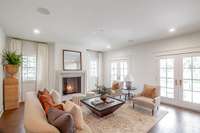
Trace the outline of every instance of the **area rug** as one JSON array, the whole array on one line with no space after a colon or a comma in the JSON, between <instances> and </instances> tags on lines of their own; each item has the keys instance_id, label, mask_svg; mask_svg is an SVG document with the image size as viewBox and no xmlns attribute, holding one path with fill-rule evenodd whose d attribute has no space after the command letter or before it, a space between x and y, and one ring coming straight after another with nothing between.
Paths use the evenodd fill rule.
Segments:
<instances>
[{"instance_id":1,"label":"area rug","mask_svg":"<svg viewBox=\"0 0 200 133\"><path fill-rule=\"evenodd\" d=\"M160 110L153 116L151 115L151 111L145 110L138 107L137 106L134 110L130 103L126 103L114 113L104 117L99 117L97 116L91 112L85 107L83 107L84 118L86 122L91 129L93 133L146 133L160 120L167 114L167 111Z\"/></svg>"}]
</instances>

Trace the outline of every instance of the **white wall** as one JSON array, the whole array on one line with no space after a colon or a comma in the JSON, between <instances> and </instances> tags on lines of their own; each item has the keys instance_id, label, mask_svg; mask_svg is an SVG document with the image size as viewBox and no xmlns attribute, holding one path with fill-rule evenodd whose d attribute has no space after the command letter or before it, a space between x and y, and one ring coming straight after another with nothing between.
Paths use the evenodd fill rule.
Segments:
<instances>
[{"instance_id":1,"label":"white wall","mask_svg":"<svg viewBox=\"0 0 200 133\"><path fill-rule=\"evenodd\" d=\"M130 60L130 64L129 66L130 72L134 77L135 83L134 83L136 87L141 88L142 88L144 83L153 84L155 85L158 84L158 67L156 57L156 53L174 50L176 50L194 47L199 47L200 45L200 32L196 33L195 33L174 38L156 41L151 42L142 44L140 44L117 50L109 51L104 53L104 75L104 83L106 86L110 86L110 61L115 58L121 58L126 57Z\"/></svg>"},{"instance_id":2,"label":"white wall","mask_svg":"<svg viewBox=\"0 0 200 133\"><path fill-rule=\"evenodd\" d=\"M3 67L1 63L2 62L2 58L1 57L3 56L0 55L0 117L3 110L3 78L4 76L3 71ZM6 36L2 28L0 26L0 53L2 53L2 51L5 47L6 41Z\"/></svg>"}]
</instances>

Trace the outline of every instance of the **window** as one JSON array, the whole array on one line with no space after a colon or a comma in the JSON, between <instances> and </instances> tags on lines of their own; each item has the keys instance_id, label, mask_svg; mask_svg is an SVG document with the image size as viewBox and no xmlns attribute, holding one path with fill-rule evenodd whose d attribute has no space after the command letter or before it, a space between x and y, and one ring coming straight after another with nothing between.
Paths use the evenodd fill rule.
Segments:
<instances>
[{"instance_id":1,"label":"window","mask_svg":"<svg viewBox=\"0 0 200 133\"><path fill-rule=\"evenodd\" d=\"M128 73L128 61L126 60L115 60L117 61L112 61L111 64L111 83L112 85L113 81L117 81L116 80L120 81L124 81L124 80Z\"/></svg>"},{"instance_id":2,"label":"window","mask_svg":"<svg viewBox=\"0 0 200 133\"><path fill-rule=\"evenodd\" d=\"M193 57L184 57L183 60L183 100L189 102L196 103L200 103L200 71L200 56L195 56Z\"/></svg>"},{"instance_id":3,"label":"window","mask_svg":"<svg viewBox=\"0 0 200 133\"><path fill-rule=\"evenodd\" d=\"M117 80L117 62L112 62L111 65L111 85L113 81Z\"/></svg>"},{"instance_id":4,"label":"window","mask_svg":"<svg viewBox=\"0 0 200 133\"><path fill-rule=\"evenodd\" d=\"M34 56L23 56L23 60L22 71L23 76L21 77L23 77L23 81L30 80L36 80L36 57Z\"/></svg>"},{"instance_id":5,"label":"window","mask_svg":"<svg viewBox=\"0 0 200 133\"><path fill-rule=\"evenodd\" d=\"M124 80L127 75L128 68L127 65L127 61L121 61L120 64L120 81L124 81Z\"/></svg>"},{"instance_id":6,"label":"window","mask_svg":"<svg viewBox=\"0 0 200 133\"><path fill-rule=\"evenodd\" d=\"M97 77L98 73L97 72L97 61L91 61L90 64L90 76L93 77Z\"/></svg>"},{"instance_id":7,"label":"window","mask_svg":"<svg viewBox=\"0 0 200 133\"><path fill-rule=\"evenodd\" d=\"M170 58L166 59L160 59L160 80L161 92L161 96L170 98L174 98L174 59Z\"/></svg>"}]
</instances>

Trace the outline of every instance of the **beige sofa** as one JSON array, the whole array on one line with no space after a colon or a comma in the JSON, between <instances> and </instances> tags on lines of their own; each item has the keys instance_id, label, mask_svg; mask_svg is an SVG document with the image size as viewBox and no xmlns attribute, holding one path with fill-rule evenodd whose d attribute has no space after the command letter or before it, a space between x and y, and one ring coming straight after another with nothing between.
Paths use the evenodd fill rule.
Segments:
<instances>
[{"instance_id":1,"label":"beige sofa","mask_svg":"<svg viewBox=\"0 0 200 133\"><path fill-rule=\"evenodd\" d=\"M151 87L156 89L156 94L154 98L152 98L146 97L142 95L143 92L140 93L136 95L133 99L133 109L135 104L141 106L148 108L152 110L152 115L154 115L155 110L158 110L160 105L160 88L156 86L146 85L144 85L144 87L147 86L147 87Z\"/></svg>"},{"instance_id":2,"label":"beige sofa","mask_svg":"<svg viewBox=\"0 0 200 133\"><path fill-rule=\"evenodd\" d=\"M35 92L29 92L27 93L26 94L25 108L24 113L24 124L26 132L27 133L59 133L59 130L50 124L48 122L44 111ZM82 130L76 130L76 133L91 133L91 131L87 124L85 122Z\"/></svg>"}]
</instances>

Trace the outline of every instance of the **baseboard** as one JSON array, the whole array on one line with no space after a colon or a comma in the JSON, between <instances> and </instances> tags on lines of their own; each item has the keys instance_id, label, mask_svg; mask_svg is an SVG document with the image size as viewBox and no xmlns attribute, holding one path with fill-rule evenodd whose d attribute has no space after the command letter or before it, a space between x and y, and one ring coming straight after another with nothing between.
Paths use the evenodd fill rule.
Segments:
<instances>
[{"instance_id":1,"label":"baseboard","mask_svg":"<svg viewBox=\"0 0 200 133\"><path fill-rule=\"evenodd\" d=\"M199 108L192 108L192 107L179 104L170 103L166 102L162 102L160 103L165 104L171 106L177 107L188 110L200 113L200 112Z\"/></svg>"},{"instance_id":2,"label":"baseboard","mask_svg":"<svg viewBox=\"0 0 200 133\"><path fill-rule=\"evenodd\" d=\"M2 106L0 109L0 119L3 113L4 112Z\"/></svg>"}]
</instances>

